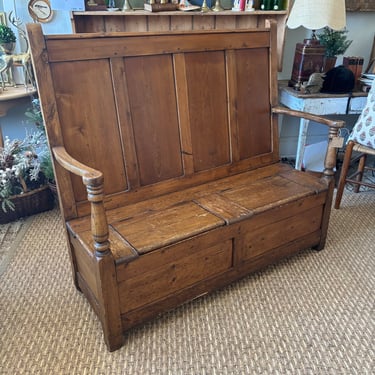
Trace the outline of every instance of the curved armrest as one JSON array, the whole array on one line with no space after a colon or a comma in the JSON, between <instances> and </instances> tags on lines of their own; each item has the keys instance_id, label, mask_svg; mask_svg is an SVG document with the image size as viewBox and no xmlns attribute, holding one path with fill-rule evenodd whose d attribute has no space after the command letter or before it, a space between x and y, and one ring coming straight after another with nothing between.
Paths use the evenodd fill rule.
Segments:
<instances>
[{"instance_id":1,"label":"curved armrest","mask_svg":"<svg viewBox=\"0 0 375 375\"><path fill-rule=\"evenodd\" d=\"M325 125L329 127L329 140L328 147L324 163L324 167L323 176L329 183L333 183L334 177L334 168L336 164L336 158L337 148L341 147L336 143L331 142L338 137L338 132L340 128L344 127L345 122L341 120L332 120L322 116L315 115L310 113L299 111L289 109L285 107L278 106L271 109L274 114L283 114L309 120Z\"/></svg>"},{"instance_id":2,"label":"curved armrest","mask_svg":"<svg viewBox=\"0 0 375 375\"><path fill-rule=\"evenodd\" d=\"M332 128L337 129L344 127L345 123L344 121L340 120L332 120L325 117L316 115L309 113L290 109L285 107L278 106L273 108L272 107L272 112L278 114L284 114L300 118L302 118L323 124Z\"/></svg>"},{"instance_id":3,"label":"curved armrest","mask_svg":"<svg viewBox=\"0 0 375 375\"><path fill-rule=\"evenodd\" d=\"M64 168L72 173L82 177L83 182L86 187L88 196L88 200L91 204L91 230L94 241L94 246L96 251L96 255L102 257L110 252L109 243L109 232L107 220L105 212L104 203L103 175L102 173L79 162L69 155L64 147L61 146L57 147L53 147L52 150L54 156L57 162Z\"/></svg>"},{"instance_id":4,"label":"curved armrest","mask_svg":"<svg viewBox=\"0 0 375 375\"><path fill-rule=\"evenodd\" d=\"M81 163L69 155L64 147L60 146L56 147L52 147L52 151L55 157L59 164L72 173L82 177L85 185L97 185L103 183L103 174L99 171L89 167Z\"/></svg>"}]
</instances>

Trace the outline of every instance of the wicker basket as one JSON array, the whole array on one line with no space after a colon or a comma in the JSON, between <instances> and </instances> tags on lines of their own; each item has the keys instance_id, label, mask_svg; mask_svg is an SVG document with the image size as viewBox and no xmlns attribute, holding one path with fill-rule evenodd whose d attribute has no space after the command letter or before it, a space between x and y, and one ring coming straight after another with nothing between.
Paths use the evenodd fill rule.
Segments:
<instances>
[{"instance_id":1,"label":"wicker basket","mask_svg":"<svg viewBox=\"0 0 375 375\"><path fill-rule=\"evenodd\" d=\"M54 199L53 195L48 186L44 186L42 187L23 194L17 195L11 198L11 200L15 205L15 211L8 210L5 214L0 208L0 224L4 224L18 219L22 217L28 216L45 211L52 209L54 206Z\"/></svg>"}]
</instances>

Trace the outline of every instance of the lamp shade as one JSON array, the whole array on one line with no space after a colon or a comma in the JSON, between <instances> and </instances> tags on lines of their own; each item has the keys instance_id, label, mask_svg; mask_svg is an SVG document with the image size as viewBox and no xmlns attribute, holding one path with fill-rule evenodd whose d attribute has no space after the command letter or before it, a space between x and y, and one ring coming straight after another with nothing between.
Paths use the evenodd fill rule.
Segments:
<instances>
[{"instance_id":1,"label":"lamp shade","mask_svg":"<svg viewBox=\"0 0 375 375\"><path fill-rule=\"evenodd\" d=\"M287 22L287 26L292 29L302 26L311 30L316 30L328 26L335 30L339 30L345 27L346 23L345 0L295 0L289 15Z\"/></svg>"}]
</instances>

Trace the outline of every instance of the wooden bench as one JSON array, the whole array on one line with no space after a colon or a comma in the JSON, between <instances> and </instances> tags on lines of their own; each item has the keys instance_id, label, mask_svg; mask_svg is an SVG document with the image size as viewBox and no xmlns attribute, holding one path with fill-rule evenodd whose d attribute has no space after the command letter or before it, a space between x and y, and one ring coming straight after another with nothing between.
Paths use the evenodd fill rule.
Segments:
<instances>
[{"instance_id":1,"label":"wooden bench","mask_svg":"<svg viewBox=\"0 0 375 375\"><path fill-rule=\"evenodd\" d=\"M188 301L225 285L250 273L306 248L322 249L325 243L331 207L336 149L331 145L341 123L278 107L277 82L276 27L272 21L268 27L241 31L194 31L188 32L85 34L43 36L40 25L28 25L28 33L45 123L53 156L61 210L66 227L76 286L83 292L100 319L109 350L115 350L123 344L123 333L130 328ZM330 145L327 154L324 174L319 177L299 171L279 162L277 117L279 113L306 117L330 126Z\"/></svg>"}]
</instances>

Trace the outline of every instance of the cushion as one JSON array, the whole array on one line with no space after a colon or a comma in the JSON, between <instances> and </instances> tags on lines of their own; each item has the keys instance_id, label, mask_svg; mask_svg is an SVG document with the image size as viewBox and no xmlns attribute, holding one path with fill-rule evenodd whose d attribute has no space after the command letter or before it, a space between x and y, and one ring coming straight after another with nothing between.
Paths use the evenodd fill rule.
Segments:
<instances>
[{"instance_id":1,"label":"cushion","mask_svg":"<svg viewBox=\"0 0 375 375\"><path fill-rule=\"evenodd\" d=\"M355 125L348 139L348 140L352 140L365 146L375 149L375 80L373 80L371 88L368 94L367 100L366 104Z\"/></svg>"}]
</instances>

